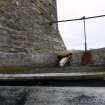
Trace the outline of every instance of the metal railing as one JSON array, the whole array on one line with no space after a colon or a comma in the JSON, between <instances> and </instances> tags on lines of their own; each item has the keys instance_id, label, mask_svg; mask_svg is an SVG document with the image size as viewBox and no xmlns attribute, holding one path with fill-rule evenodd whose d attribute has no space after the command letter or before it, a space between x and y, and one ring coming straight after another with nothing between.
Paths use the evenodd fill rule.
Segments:
<instances>
[{"instance_id":1,"label":"metal railing","mask_svg":"<svg viewBox=\"0 0 105 105\"><path fill-rule=\"evenodd\" d=\"M85 44L84 42L85 50L86 53L87 49L87 43L86 30L86 24L85 20L90 19L98 18L103 17L105 17L105 15L100 15L96 16L86 17L84 16L80 18L71 19L67 20L55 21L50 22L49 24L51 25L55 23L68 22L74 21L78 21L83 20L84 26L84 34Z\"/></svg>"}]
</instances>

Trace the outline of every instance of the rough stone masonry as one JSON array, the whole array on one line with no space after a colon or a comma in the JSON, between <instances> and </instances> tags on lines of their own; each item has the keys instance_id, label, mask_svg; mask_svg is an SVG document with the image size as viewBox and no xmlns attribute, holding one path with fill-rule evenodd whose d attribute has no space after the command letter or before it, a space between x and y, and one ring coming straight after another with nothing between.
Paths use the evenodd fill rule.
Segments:
<instances>
[{"instance_id":1,"label":"rough stone masonry","mask_svg":"<svg viewBox=\"0 0 105 105\"><path fill-rule=\"evenodd\" d=\"M49 22L57 20L56 5L56 0L0 0L0 67L11 66L23 66L28 65L26 66L35 65L51 65L55 63L57 58L56 57L53 53L55 52L53 51L65 50L65 47L63 42L58 31L58 29L57 24L49 25Z\"/></svg>"}]
</instances>

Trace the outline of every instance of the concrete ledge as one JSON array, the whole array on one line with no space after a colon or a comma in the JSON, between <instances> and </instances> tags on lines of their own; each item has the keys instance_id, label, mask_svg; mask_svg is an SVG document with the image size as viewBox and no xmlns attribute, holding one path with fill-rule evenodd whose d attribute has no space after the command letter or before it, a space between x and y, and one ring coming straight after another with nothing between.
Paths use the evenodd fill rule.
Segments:
<instances>
[{"instance_id":1,"label":"concrete ledge","mask_svg":"<svg viewBox=\"0 0 105 105\"><path fill-rule=\"evenodd\" d=\"M47 78L52 79L62 80L66 78L70 79L74 79L78 78L83 79L105 79L105 72L81 72L79 73L41 73L37 74L39 73L35 74L0 74L0 80L5 79L40 79L38 80L45 79L49 79Z\"/></svg>"},{"instance_id":2,"label":"concrete ledge","mask_svg":"<svg viewBox=\"0 0 105 105\"><path fill-rule=\"evenodd\" d=\"M96 87L94 86L98 87L101 86L101 87L105 86L105 71L104 73L102 72L101 72L86 73L86 72L84 73L53 73L49 74L51 73L35 74L7 74L3 75L5 74L0 74L0 86L52 86L50 87L54 86L58 87L59 86L79 86L79 87L81 86L86 87L84 86L89 87L87 86L92 87Z\"/></svg>"}]
</instances>

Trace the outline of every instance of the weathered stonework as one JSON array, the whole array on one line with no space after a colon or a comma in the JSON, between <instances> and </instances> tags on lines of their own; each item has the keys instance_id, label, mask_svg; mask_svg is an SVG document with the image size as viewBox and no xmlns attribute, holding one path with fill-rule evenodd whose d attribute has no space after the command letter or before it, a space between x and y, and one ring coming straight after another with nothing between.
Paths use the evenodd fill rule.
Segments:
<instances>
[{"instance_id":1,"label":"weathered stonework","mask_svg":"<svg viewBox=\"0 0 105 105\"><path fill-rule=\"evenodd\" d=\"M88 51L91 53L92 59L90 64L88 65L95 66L105 66L105 48L101 48L99 49L95 49ZM72 61L72 65L79 66L82 64L82 59L83 51L75 51L74 53L73 51Z\"/></svg>"},{"instance_id":2,"label":"weathered stonework","mask_svg":"<svg viewBox=\"0 0 105 105\"><path fill-rule=\"evenodd\" d=\"M92 61L93 65L100 65L105 66L105 48L103 48L99 49L91 50L92 57Z\"/></svg>"},{"instance_id":3,"label":"weathered stonework","mask_svg":"<svg viewBox=\"0 0 105 105\"><path fill-rule=\"evenodd\" d=\"M49 24L50 21L54 21L57 20L56 5L56 0L0 0L0 53L1 51L0 56L4 59L0 59L0 65L1 67L3 63L3 66L16 65L23 64L21 65L34 64L40 63L42 64L46 62L46 63L50 63L50 59L51 61L51 63L56 61L56 56L52 53L55 51L64 50L65 48L64 44L59 34L57 25L56 24L50 25ZM8 54L8 58L7 56Z\"/></svg>"},{"instance_id":4,"label":"weathered stonework","mask_svg":"<svg viewBox=\"0 0 105 105\"><path fill-rule=\"evenodd\" d=\"M72 58L72 63L71 61L72 65L73 66L80 66L81 64L81 60L83 52L84 51L73 51Z\"/></svg>"}]
</instances>

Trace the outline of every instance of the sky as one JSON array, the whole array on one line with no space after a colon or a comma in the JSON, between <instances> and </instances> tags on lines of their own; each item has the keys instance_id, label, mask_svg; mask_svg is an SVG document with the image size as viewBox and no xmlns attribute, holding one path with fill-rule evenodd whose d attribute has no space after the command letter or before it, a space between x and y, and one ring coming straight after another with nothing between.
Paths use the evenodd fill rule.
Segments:
<instances>
[{"instance_id":1,"label":"sky","mask_svg":"<svg viewBox=\"0 0 105 105\"><path fill-rule=\"evenodd\" d=\"M80 18L84 16L87 17L101 15L105 15L105 0L57 0L57 4L58 20L65 20L69 19ZM76 49L80 50L84 50L84 35L83 20L81 21L70 22L60 23L58 24L60 33L65 44L68 50ZM102 48L105 47L105 17L101 17L101 18L92 19L88 20L86 20L86 28L87 44L87 48L90 49Z\"/></svg>"}]
</instances>

